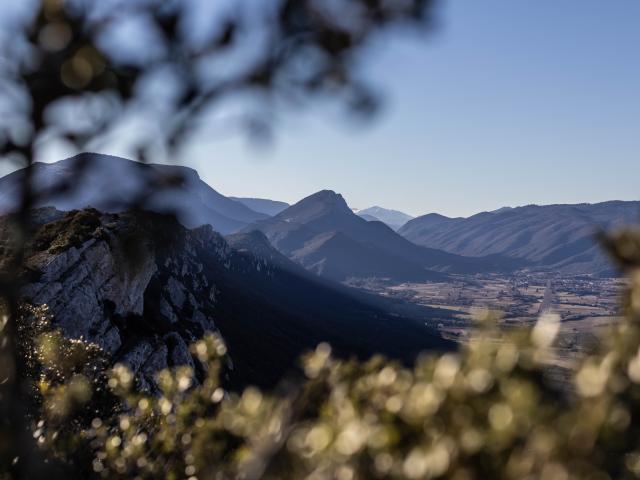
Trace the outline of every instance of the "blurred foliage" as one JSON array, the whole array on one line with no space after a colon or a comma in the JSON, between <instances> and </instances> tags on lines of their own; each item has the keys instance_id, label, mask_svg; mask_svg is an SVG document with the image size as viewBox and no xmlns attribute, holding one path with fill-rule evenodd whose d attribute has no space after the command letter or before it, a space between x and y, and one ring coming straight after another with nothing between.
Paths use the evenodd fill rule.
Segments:
<instances>
[{"instance_id":1,"label":"blurred foliage","mask_svg":"<svg viewBox=\"0 0 640 480\"><path fill-rule=\"evenodd\" d=\"M79 478L186 478L359 479L382 478L409 479L615 479L640 477L640 264L638 254L638 232L627 231L609 239L608 246L628 271L631 286L624 300L624 317L602 341L598 351L586 356L573 371L570 384L558 389L546 376L560 319L551 313L543 315L532 330L502 331L496 316L487 312L470 341L456 353L441 354L425 353L411 369L377 356L365 362L334 360L330 346L322 344L302 359L306 381L267 393L250 386L241 392L227 392L220 386L219 377L226 348L221 338L210 334L191 347L206 372L201 382L190 368L182 367L158 373L159 396L137 393L133 374L123 364L107 370L97 347L65 339L46 328L46 309L29 307L22 318L37 333L24 350L37 399L29 422L42 454Z\"/></svg>"},{"instance_id":2,"label":"blurred foliage","mask_svg":"<svg viewBox=\"0 0 640 480\"><path fill-rule=\"evenodd\" d=\"M239 94L259 99L267 107L253 108L239 120L240 127L260 137L269 132L273 104L304 105L311 98L336 100L355 112L369 114L375 110L375 94L359 75L358 59L376 32L402 25L430 25L432 0L283 0L275 2L231 2L231 7L214 15L196 14L184 6L198 3L160 0L45 0L28 3L27 13L0 32L0 155L26 168L14 243L3 248L14 253L13 268L0 281L0 343L0 478L210 478L337 479L404 478L597 480L640 477L640 234L627 231L607 240L607 246L630 276L631 286L624 302L625 316L595 353L585 358L573 374L571 388L561 391L544 377L559 319L545 315L531 332L503 332L487 317L470 342L455 354L426 354L410 369L377 357L365 363L333 360L330 347L324 344L303 359L307 381L267 393L250 387L241 393L224 392L218 380L225 346L215 335L206 337L192 346L207 373L201 382L185 367L158 374L162 395L153 398L136 392L134 376L123 365L110 369L97 347L65 338L48 327L46 307L19 306L15 272L22 262L22 249L29 234L28 213L36 199L30 183L32 166L39 143L55 138L81 149L97 136L112 133L133 112L158 129L135 139L135 149L143 161L160 144L175 152L224 100ZM50 193L63 192L74 185L52 185ZM84 164L78 163L76 183L81 184ZM202 32L188 22L191 17L201 20Z\"/></svg>"},{"instance_id":3,"label":"blurred foliage","mask_svg":"<svg viewBox=\"0 0 640 480\"><path fill-rule=\"evenodd\" d=\"M350 112L367 116L375 111L378 98L362 71L360 59L380 32L406 27L427 29L433 25L434 0L286 0L218 2L170 0L25 0L12 18L0 25L0 110L7 113L0 120L0 153L24 165L30 164L40 141L59 141L83 151L91 140L111 133L124 138L129 132L116 130L136 116L136 138L127 138L142 159L166 146L172 152L201 128L221 125L211 119L211 113L228 108L227 102L239 102L243 108L226 110L224 130L239 130L259 138L270 134L277 110L284 106L299 109L314 100L335 102Z\"/></svg>"}]
</instances>

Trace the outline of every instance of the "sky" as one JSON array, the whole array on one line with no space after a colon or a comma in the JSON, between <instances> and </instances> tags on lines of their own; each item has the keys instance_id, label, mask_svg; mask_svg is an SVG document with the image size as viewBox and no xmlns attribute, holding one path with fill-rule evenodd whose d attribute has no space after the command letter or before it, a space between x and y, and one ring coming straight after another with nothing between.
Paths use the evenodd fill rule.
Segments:
<instances>
[{"instance_id":1,"label":"sky","mask_svg":"<svg viewBox=\"0 0 640 480\"><path fill-rule=\"evenodd\" d=\"M407 35L377 43L365 69L377 88L384 93L384 108L370 125L350 125L347 120L320 107L301 113L289 113L278 125L272 146L252 145L241 137L219 139L193 148L188 160L214 188L228 195L264 197L293 202L320 189L332 189L343 194L352 208L379 205L417 215L433 212L459 217L504 206L640 199L640 3L636 0L605 2L598 0L449 0L438 12L439 29L427 36Z\"/></svg>"},{"instance_id":2,"label":"sky","mask_svg":"<svg viewBox=\"0 0 640 480\"><path fill-rule=\"evenodd\" d=\"M362 69L383 96L384 107L372 123L355 124L326 105L316 105L301 112L281 112L271 144L253 144L241 135L213 135L212 140L196 142L179 161L197 169L204 180L224 195L260 197L293 202L321 189L332 189L342 194L354 209L378 205L417 215L433 212L460 217L505 206L640 199L640 3L636 0L482 0L444 0L437 13L438 29L428 35L394 34L378 40L369 50Z\"/></svg>"}]
</instances>

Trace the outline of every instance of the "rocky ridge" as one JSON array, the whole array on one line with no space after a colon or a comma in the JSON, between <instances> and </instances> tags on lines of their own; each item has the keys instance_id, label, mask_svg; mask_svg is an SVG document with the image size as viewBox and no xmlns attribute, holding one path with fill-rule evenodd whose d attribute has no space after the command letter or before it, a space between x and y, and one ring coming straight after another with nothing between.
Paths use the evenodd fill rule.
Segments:
<instances>
[{"instance_id":1,"label":"rocky ridge","mask_svg":"<svg viewBox=\"0 0 640 480\"><path fill-rule=\"evenodd\" d=\"M215 253L223 263L230 250L223 238L207 226L192 230L177 230L160 235L148 235L153 228L155 214L103 214L93 209L69 213L39 228L29 249L24 271L25 284L22 291L26 300L36 304L47 304L54 323L67 337L83 339L100 346L114 361L129 364L143 388L153 388L153 376L160 369L176 365L196 366L187 346L208 331L216 331L213 312L216 296L216 285L203 273L204 267L198 259L197 249L204 248ZM170 242L178 242L181 248L167 248Z\"/></svg>"}]
</instances>

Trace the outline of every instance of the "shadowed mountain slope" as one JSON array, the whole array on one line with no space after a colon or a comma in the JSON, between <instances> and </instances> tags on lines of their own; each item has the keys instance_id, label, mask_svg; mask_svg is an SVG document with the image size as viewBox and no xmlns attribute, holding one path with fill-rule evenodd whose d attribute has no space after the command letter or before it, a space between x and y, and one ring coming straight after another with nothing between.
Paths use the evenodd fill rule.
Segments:
<instances>
[{"instance_id":1,"label":"shadowed mountain slope","mask_svg":"<svg viewBox=\"0 0 640 480\"><path fill-rule=\"evenodd\" d=\"M393 255L368 244L359 243L343 233L338 231L318 234L300 248L291 252L290 256L292 260L297 262L309 270L319 275L334 279L367 278L380 276L380 272L384 272L384 275L393 278L400 278L410 281L418 281L434 279L439 276L434 272L430 272L407 260Z\"/></svg>"},{"instance_id":2,"label":"shadowed mountain slope","mask_svg":"<svg viewBox=\"0 0 640 480\"><path fill-rule=\"evenodd\" d=\"M350 297L370 306L375 306L396 316L418 319L422 323L433 324L434 318L449 318L450 312L443 310L426 307L392 297L388 297L372 294L362 290L346 286L342 284L320 276L288 258L273 247L265 235L261 231L253 230L254 231L233 234L225 237L230 246L236 251L254 256L293 274L314 284L321 285Z\"/></svg>"}]
</instances>

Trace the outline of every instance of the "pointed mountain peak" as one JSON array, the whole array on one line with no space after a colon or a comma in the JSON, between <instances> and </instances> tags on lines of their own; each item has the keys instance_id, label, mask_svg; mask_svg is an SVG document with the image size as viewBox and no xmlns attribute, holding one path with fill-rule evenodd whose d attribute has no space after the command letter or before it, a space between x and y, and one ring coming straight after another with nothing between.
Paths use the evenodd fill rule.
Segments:
<instances>
[{"instance_id":1,"label":"pointed mountain peak","mask_svg":"<svg viewBox=\"0 0 640 480\"><path fill-rule=\"evenodd\" d=\"M307 197L299 202L299 204L303 203L317 203L329 208L345 211L352 214L352 211L341 194L335 192L331 190L322 190Z\"/></svg>"},{"instance_id":2,"label":"pointed mountain peak","mask_svg":"<svg viewBox=\"0 0 640 480\"><path fill-rule=\"evenodd\" d=\"M321 218L340 218L351 217L358 218L351 210L342 196L330 190L322 190L311 195L303 199L281 212L273 218L277 221L292 224L305 224Z\"/></svg>"},{"instance_id":3,"label":"pointed mountain peak","mask_svg":"<svg viewBox=\"0 0 640 480\"><path fill-rule=\"evenodd\" d=\"M286 221L296 221L302 223L313 218L316 218L321 215L338 213L342 214L355 215L349 207L342 195L330 190L322 190L311 195L301 200L292 206L280 213L277 217Z\"/></svg>"},{"instance_id":4,"label":"pointed mountain peak","mask_svg":"<svg viewBox=\"0 0 640 480\"><path fill-rule=\"evenodd\" d=\"M299 202L312 201L320 201L329 203L342 204L346 206L346 202L342 196L342 195L331 190L321 190L305 198Z\"/></svg>"}]
</instances>

